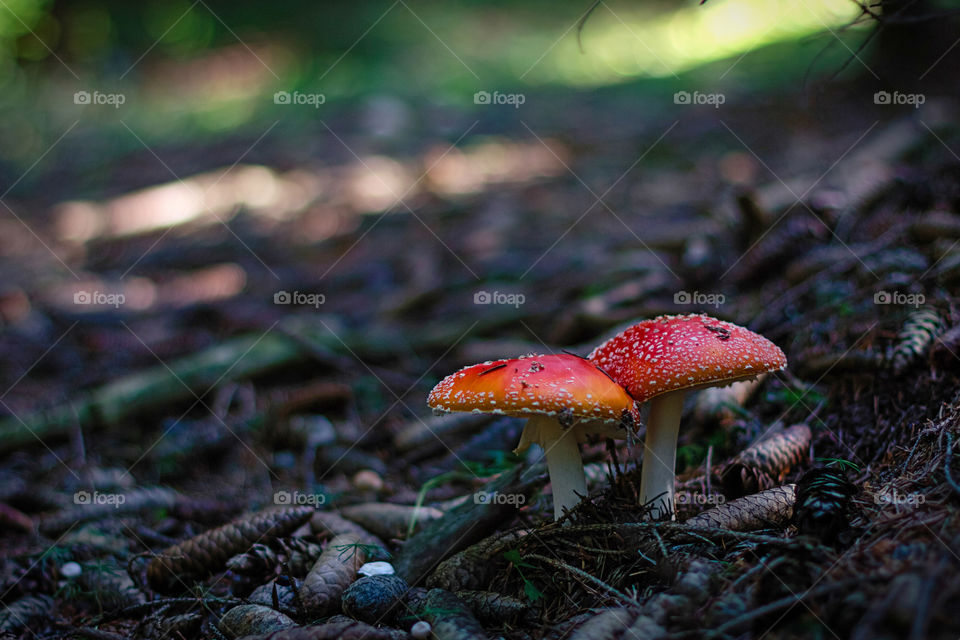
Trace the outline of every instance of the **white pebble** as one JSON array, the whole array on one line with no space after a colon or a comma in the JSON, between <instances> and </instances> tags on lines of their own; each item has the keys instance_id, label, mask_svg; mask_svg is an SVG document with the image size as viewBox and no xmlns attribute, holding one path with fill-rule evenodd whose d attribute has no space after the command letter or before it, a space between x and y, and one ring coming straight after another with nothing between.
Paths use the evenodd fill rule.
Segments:
<instances>
[{"instance_id":1,"label":"white pebble","mask_svg":"<svg viewBox=\"0 0 960 640\"><path fill-rule=\"evenodd\" d=\"M423 640L429 637L432 629L430 624L425 621L418 621L411 627L410 634L412 637L418 640Z\"/></svg>"},{"instance_id":2,"label":"white pebble","mask_svg":"<svg viewBox=\"0 0 960 640\"><path fill-rule=\"evenodd\" d=\"M358 570L358 574L363 576L386 575L394 575L395 573L394 567L389 562L380 561L364 563Z\"/></svg>"},{"instance_id":3,"label":"white pebble","mask_svg":"<svg viewBox=\"0 0 960 640\"><path fill-rule=\"evenodd\" d=\"M66 562L60 569L60 573L62 577L71 579L80 576L82 572L82 568L81 565L75 562Z\"/></svg>"}]
</instances>

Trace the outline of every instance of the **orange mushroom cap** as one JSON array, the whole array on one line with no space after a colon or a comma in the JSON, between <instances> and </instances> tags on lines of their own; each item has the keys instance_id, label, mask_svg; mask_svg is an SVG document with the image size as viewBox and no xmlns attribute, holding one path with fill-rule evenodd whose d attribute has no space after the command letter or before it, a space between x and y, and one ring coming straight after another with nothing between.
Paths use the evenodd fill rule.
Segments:
<instances>
[{"instance_id":1,"label":"orange mushroom cap","mask_svg":"<svg viewBox=\"0 0 960 640\"><path fill-rule=\"evenodd\" d=\"M591 362L578 356L566 354L552 355L532 355L519 358L498 360L470 366L446 377L432 390L428 398L429 406L438 411L488 413L516 416L554 415L561 421L579 419L626 424L632 428L639 424L639 414L635 402L625 390Z\"/></svg>"},{"instance_id":2,"label":"orange mushroom cap","mask_svg":"<svg viewBox=\"0 0 960 640\"><path fill-rule=\"evenodd\" d=\"M783 351L767 339L743 327L701 314L662 316L633 325L595 349L587 358L626 388L638 402L644 402L662 393L705 386L719 386L784 368L787 362Z\"/></svg>"}]
</instances>

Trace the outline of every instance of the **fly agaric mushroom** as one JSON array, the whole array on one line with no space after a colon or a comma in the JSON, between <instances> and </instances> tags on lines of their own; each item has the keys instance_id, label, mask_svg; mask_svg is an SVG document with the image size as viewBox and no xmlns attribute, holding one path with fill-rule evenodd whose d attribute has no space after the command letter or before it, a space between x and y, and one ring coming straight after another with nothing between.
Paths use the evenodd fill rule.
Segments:
<instances>
[{"instance_id":1,"label":"fly agaric mushroom","mask_svg":"<svg viewBox=\"0 0 960 640\"><path fill-rule=\"evenodd\" d=\"M724 386L740 380L751 379L761 373L783 369L786 365L786 357L778 347L765 338L742 327L704 315L662 316L633 325L595 349L588 358L620 384L639 402L651 401L645 441L640 494L641 505L657 498L660 514L674 512L674 477L677 443L684 396L688 391L713 386Z\"/></svg>"},{"instance_id":2,"label":"fly agaric mushroom","mask_svg":"<svg viewBox=\"0 0 960 640\"><path fill-rule=\"evenodd\" d=\"M430 393L427 404L437 412L463 412L488 413L529 418L515 453L521 453L535 442L544 449L553 492L555 518L560 519L564 509L574 507L587 492L582 462L577 443L592 434L608 437L624 437L638 425L639 414L634 401L623 388L592 363L578 356L562 354L531 356L487 362L467 367L443 379Z\"/></svg>"}]
</instances>

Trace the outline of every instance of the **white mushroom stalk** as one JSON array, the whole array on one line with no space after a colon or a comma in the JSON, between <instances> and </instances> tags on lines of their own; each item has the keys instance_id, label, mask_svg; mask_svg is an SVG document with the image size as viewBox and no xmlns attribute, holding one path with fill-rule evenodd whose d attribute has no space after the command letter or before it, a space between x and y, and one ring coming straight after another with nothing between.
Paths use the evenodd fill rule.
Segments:
<instances>
[{"instance_id":1,"label":"white mushroom stalk","mask_svg":"<svg viewBox=\"0 0 960 640\"><path fill-rule=\"evenodd\" d=\"M518 451L526 449L531 443L537 443L543 448L553 493L554 519L562 518L565 509L573 509L587 493L586 481L575 429L563 427L557 419L549 416L536 416L529 419L522 434Z\"/></svg>"},{"instance_id":2,"label":"white mushroom stalk","mask_svg":"<svg viewBox=\"0 0 960 640\"><path fill-rule=\"evenodd\" d=\"M645 440L641 475L640 504L646 505L652 503L651 516L656 520L673 513L674 505L676 454L680 424L685 393L681 391L658 396L651 400Z\"/></svg>"}]
</instances>

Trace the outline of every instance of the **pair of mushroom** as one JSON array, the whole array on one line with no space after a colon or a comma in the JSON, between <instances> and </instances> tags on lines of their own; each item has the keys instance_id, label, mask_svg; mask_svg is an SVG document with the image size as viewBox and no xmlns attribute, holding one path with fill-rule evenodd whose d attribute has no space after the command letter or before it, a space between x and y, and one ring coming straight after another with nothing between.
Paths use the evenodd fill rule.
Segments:
<instances>
[{"instance_id":1,"label":"pair of mushroom","mask_svg":"<svg viewBox=\"0 0 960 640\"><path fill-rule=\"evenodd\" d=\"M516 451L522 453L534 442L544 448L553 494L555 519L576 505L587 490L578 444L590 435L624 438L639 425L638 403L651 401L642 464L640 504L653 503L653 517L673 514L675 458L684 393L709 386L723 386L787 366L783 352L767 339L740 326L703 315L663 316L635 324L601 345L586 358L568 354L531 356L487 362L467 367L445 378L431 391L427 404L436 411L491 413L529 418Z\"/></svg>"}]
</instances>

